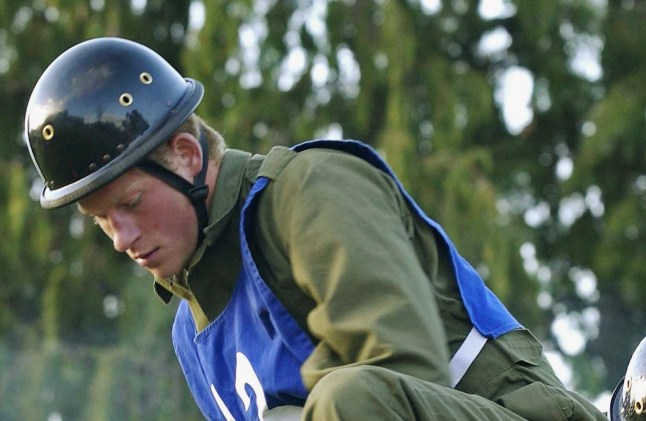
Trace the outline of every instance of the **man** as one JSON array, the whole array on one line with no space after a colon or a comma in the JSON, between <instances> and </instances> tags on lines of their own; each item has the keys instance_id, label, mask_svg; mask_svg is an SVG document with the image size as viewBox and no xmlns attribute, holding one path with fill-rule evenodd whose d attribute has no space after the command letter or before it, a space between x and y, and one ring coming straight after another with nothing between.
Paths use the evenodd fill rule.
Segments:
<instances>
[{"instance_id":1,"label":"man","mask_svg":"<svg viewBox=\"0 0 646 421\"><path fill-rule=\"evenodd\" d=\"M290 149L276 146L265 157L225 148L222 137L194 114L204 89L197 81L183 78L156 53L134 42L113 38L89 40L63 53L44 73L35 88L26 112L26 130L32 157L45 183L40 204L48 209L78 202L80 211L94 218L119 252L124 252L155 276L155 291L166 303L175 295L181 299L173 329L173 345L196 401L207 419L258 419L293 415L308 419L589 420L606 418L587 401L564 388L545 359L540 343L516 321L456 250L440 226L423 214L372 149L360 143L347 141L308 142Z\"/></svg>"}]
</instances>

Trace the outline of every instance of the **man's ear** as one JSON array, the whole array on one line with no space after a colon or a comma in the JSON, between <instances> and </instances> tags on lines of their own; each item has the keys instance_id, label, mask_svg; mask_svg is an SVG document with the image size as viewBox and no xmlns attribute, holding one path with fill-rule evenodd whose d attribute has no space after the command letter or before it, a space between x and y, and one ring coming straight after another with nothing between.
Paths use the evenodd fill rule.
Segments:
<instances>
[{"instance_id":1,"label":"man's ear","mask_svg":"<svg viewBox=\"0 0 646 421\"><path fill-rule=\"evenodd\" d=\"M182 132L174 135L168 142L169 147L178 171L182 175L192 180L200 171L202 167L202 151L199 141L191 134L187 132Z\"/></svg>"}]
</instances>

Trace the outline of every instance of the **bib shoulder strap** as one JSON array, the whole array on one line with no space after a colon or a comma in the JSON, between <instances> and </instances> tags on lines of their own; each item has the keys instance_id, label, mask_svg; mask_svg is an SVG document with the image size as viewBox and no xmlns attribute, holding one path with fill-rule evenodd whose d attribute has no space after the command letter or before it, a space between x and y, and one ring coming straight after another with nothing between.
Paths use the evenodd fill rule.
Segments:
<instances>
[{"instance_id":1,"label":"bib shoulder strap","mask_svg":"<svg viewBox=\"0 0 646 421\"><path fill-rule=\"evenodd\" d=\"M275 180L294 157L296 156L297 152L289 148L281 146L276 146L271 149L262 163L258 173L258 177L265 177L272 180Z\"/></svg>"}]
</instances>

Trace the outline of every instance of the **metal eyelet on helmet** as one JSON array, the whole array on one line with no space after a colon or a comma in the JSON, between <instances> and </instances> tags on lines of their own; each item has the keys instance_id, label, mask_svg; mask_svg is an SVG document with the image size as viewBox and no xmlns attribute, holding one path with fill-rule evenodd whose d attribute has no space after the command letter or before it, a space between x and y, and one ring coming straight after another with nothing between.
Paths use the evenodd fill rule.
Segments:
<instances>
[{"instance_id":1,"label":"metal eyelet on helmet","mask_svg":"<svg viewBox=\"0 0 646 421\"><path fill-rule=\"evenodd\" d=\"M54 136L54 128L50 123L43 128L42 135L44 140L47 141L51 140Z\"/></svg>"},{"instance_id":2,"label":"metal eyelet on helmet","mask_svg":"<svg viewBox=\"0 0 646 421\"><path fill-rule=\"evenodd\" d=\"M153 79L149 72L142 72L140 75L140 80L143 84L148 85L152 83L153 81Z\"/></svg>"},{"instance_id":3,"label":"metal eyelet on helmet","mask_svg":"<svg viewBox=\"0 0 646 421\"><path fill-rule=\"evenodd\" d=\"M133 101L133 98L131 94L127 93L124 93L120 95L119 99L119 103L124 106L126 106L126 107L131 105Z\"/></svg>"}]
</instances>

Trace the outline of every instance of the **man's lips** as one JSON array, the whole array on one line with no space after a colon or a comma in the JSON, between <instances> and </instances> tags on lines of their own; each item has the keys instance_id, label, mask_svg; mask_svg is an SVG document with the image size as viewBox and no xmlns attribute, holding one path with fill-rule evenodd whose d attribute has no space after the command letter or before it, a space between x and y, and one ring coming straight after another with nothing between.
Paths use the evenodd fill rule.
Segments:
<instances>
[{"instance_id":1,"label":"man's lips","mask_svg":"<svg viewBox=\"0 0 646 421\"><path fill-rule=\"evenodd\" d=\"M152 264L153 260L157 254L159 249L157 248L147 253L145 253L137 254L134 258L134 259L140 266L144 267L148 267Z\"/></svg>"}]
</instances>

